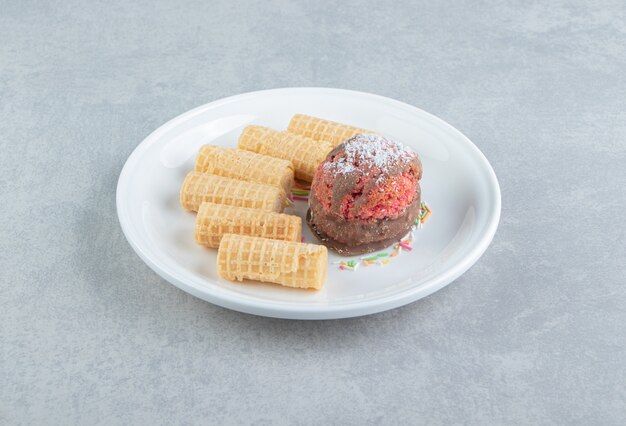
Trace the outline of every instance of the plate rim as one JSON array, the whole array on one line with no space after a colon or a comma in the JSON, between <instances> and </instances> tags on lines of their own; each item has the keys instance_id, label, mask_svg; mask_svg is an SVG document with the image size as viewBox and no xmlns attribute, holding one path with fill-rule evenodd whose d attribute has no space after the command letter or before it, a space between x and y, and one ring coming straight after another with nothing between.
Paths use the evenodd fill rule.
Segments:
<instances>
[{"instance_id":1,"label":"plate rim","mask_svg":"<svg viewBox=\"0 0 626 426\"><path fill-rule=\"evenodd\" d=\"M427 296L450 284L474 265L487 249L496 233L501 215L501 191L496 174L486 157L472 141L457 129L442 119L420 108L398 100L371 93L344 89L320 87L286 87L282 88L253 91L218 99L191 109L169 120L150 133L136 146L128 157L119 175L116 190L116 208L119 222L126 239L137 255L155 272L164 279L182 290L198 298L223 307L241 312L269 317L289 319L338 319L373 314L402 306L414 302ZM129 185L129 177L133 166L139 162L142 153L158 140L159 135L181 122L197 114L231 102L244 100L248 97L281 94L297 92L304 94L322 94L346 95L354 97L366 97L372 100L420 114L435 124L459 136L477 156L480 161L480 169L487 174L489 191L494 200L488 224L478 242L458 263L436 275L422 285L377 299L356 303L347 303L320 306L292 305L283 302L267 301L234 295L216 287L207 287L202 291L179 276L166 265L162 265L138 244L130 223L130 216L126 216L123 210L123 196Z\"/></svg>"}]
</instances>

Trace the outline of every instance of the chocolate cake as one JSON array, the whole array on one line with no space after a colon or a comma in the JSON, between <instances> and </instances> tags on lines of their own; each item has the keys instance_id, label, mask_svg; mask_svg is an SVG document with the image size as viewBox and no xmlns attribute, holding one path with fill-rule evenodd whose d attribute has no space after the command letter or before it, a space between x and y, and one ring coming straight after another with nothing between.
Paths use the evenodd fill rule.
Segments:
<instances>
[{"instance_id":1,"label":"chocolate cake","mask_svg":"<svg viewBox=\"0 0 626 426\"><path fill-rule=\"evenodd\" d=\"M354 255L380 250L396 242L407 234L419 214L421 193L419 182L422 175L422 166L417 154L399 143L378 135L370 134L361 134L348 139L330 152L324 162L318 167L312 183L307 216L307 222L314 235L325 245L343 255Z\"/></svg>"}]
</instances>

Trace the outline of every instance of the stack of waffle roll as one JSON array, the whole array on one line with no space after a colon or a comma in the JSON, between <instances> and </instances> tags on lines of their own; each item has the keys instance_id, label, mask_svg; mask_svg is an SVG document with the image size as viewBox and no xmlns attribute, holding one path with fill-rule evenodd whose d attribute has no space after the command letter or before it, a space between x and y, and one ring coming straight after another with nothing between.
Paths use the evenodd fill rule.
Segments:
<instances>
[{"instance_id":1,"label":"stack of waffle roll","mask_svg":"<svg viewBox=\"0 0 626 426\"><path fill-rule=\"evenodd\" d=\"M372 133L367 130L309 116L298 114L293 117L286 132L256 125L245 126L240 136L237 149L206 145L199 150L194 169L185 177L180 194L180 202L184 209L197 212L194 237L198 244L218 249L218 274L225 279L239 281L246 279L275 283L288 287L320 289L326 280L328 258L326 246L302 243L302 221L300 217L283 213L284 208L290 205L289 198L295 179L310 183L318 166L335 146L358 133Z\"/></svg>"}]
</instances>

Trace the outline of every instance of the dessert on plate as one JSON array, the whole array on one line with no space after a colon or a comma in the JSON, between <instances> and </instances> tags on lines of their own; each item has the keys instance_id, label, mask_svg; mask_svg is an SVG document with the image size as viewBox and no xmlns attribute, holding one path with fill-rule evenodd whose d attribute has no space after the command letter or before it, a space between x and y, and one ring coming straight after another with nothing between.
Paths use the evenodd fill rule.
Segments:
<instances>
[{"instance_id":1,"label":"dessert on plate","mask_svg":"<svg viewBox=\"0 0 626 426\"><path fill-rule=\"evenodd\" d=\"M193 237L199 245L217 249L217 272L222 278L233 281L249 280L274 283L289 287L320 290L326 281L328 266L328 247L343 255L352 255L372 252L394 244L408 250L407 241L399 241L411 228L417 219L424 220L429 210L420 217L420 209L422 165L417 154L399 143L368 130L320 118L297 114L292 119L286 132L256 125L248 125L241 132L236 149L203 144L198 153L194 169L186 175L180 191L180 202L183 208L197 213ZM295 200L307 201L297 194L310 195L306 222L323 245L305 243L302 237L302 219L297 215L281 213ZM340 269L356 270L355 261L341 262Z\"/></svg>"},{"instance_id":2,"label":"dessert on plate","mask_svg":"<svg viewBox=\"0 0 626 426\"><path fill-rule=\"evenodd\" d=\"M397 142L376 134L358 134L335 147L319 166L313 178L306 221L314 235L326 246L343 255L354 255L376 251L395 243L409 232L420 212L421 189L419 183L422 176L422 167L418 154Z\"/></svg>"}]
</instances>

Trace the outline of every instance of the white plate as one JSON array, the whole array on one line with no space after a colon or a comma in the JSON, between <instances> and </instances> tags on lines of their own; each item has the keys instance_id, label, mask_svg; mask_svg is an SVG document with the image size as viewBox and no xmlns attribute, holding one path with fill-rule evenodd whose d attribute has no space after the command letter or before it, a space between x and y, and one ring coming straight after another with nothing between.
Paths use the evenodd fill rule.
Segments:
<instances>
[{"instance_id":1,"label":"white plate","mask_svg":"<svg viewBox=\"0 0 626 426\"><path fill-rule=\"evenodd\" d=\"M443 121L415 107L381 96L345 90L317 88L294 88L253 92L215 101L187 112L163 125L146 138L129 157L120 175L117 190L117 210L122 229L134 250L159 275L186 292L224 307L253 314L292 319L326 319L358 316L387 310L418 300L449 284L476 262L491 242L499 221L501 202L497 179L487 159L464 135ZM388 265L363 267L354 272L340 270L331 262L326 286L318 292L286 288L270 284L229 282L218 277L216 270L216 251L197 246L193 238L195 215L184 211L179 204L179 190L185 174L193 168L195 156L200 146L207 143L235 147L242 128L251 122L283 130L294 113L303 113L330 119L377 131L410 146L420 154L423 164L422 195L434 212L422 229L417 231L413 251L396 256ZM306 203L296 203L299 215L304 213ZM315 241L306 228L304 236L307 242ZM331 253L328 261L338 261L340 257Z\"/></svg>"}]
</instances>

